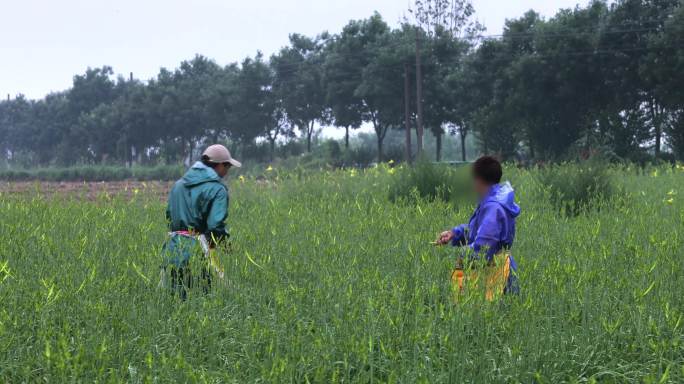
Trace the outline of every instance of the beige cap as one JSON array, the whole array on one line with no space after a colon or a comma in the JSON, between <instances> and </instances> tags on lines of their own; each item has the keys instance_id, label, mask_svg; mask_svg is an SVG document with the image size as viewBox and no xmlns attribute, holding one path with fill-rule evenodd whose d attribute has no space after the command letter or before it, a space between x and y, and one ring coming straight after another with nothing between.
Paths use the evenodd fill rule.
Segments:
<instances>
[{"instance_id":1,"label":"beige cap","mask_svg":"<svg viewBox=\"0 0 684 384\"><path fill-rule=\"evenodd\" d=\"M204 151L203 156L207 156L211 162L216 163L229 163L233 166L239 168L242 164L238 161L232 158L230 153L228 149L224 146L219 144L215 144L210 146Z\"/></svg>"}]
</instances>

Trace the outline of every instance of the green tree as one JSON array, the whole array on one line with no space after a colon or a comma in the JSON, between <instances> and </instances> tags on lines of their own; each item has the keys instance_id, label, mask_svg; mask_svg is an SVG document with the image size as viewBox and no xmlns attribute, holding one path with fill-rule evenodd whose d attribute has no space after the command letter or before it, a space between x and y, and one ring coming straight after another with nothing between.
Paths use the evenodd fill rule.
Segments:
<instances>
[{"instance_id":1,"label":"green tree","mask_svg":"<svg viewBox=\"0 0 684 384\"><path fill-rule=\"evenodd\" d=\"M460 105L467 96L466 90L454 87L447 81L451 74L458 71L471 43L469 39L458 37L455 32L445 29L437 28L427 44L424 57L424 107L425 114L424 123L436 138L436 160L440 162L442 151L442 138L446 132L445 127L452 126L460 126L463 142L467 134L466 130L467 125L463 123L462 112Z\"/></svg>"},{"instance_id":2,"label":"green tree","mask_svg":"<svg viewBox=\"0 0 684 384\"><path fill-rule=\"evenodd\" d=\"M403 107L403 100L402 95L404 87L403 77L404 73L404 58L396 43L398 39L398 31L392 32L380 16L377 14L366 21L364 30L368 42L363 53L367 56L368 61L362 72L361 81L354 94L363 100L363 120L372 123L377 140L378 163L384 160L383 143L389 128L401 126Z\"/></svg>"},{"instance_id":3,"label":"green tree","mask_svg":"<svg viewBox=\"0 0 684 384\"><path fill-rule=\"evenodd\" d=\"M650 144L656 157L660 156L664 135L670 112L666 107L666 96L658 90L661 85L669 82L670 78L663 78L660 68L662 62L672 55L673 49L677 49L677 45L668 48L666 44L662 45L662 35L675 10L682 7L679 0L621 0L612 5L601 37L602 47L606 47L606 83L611 84L615 95L613 110L623 115L641 114L640 118L647 124Z\"/></svg>"},{"instance_id":4,"label":"green tree","mask_svg":"<svg viewBox=\"0 0 684 384\"><path fill-rule=\"evenodd\" d=\"M58 156L58 144L62 142L63 138L69 136L69 131L73 122L70 118L68 103L67 93L63 92L51 93L42 99L31 103L30 116L27 116L28 123L25 128L25 132L19 136L22 143L19 144L19 148L23 148L24 151L31 154L32 160L36 165L50 165Z\"/></svg>"},{"instance_id":5,"label":"green tree","mask_svg":"<svg viewBox=\"0 0 684 384\"><path fill-rule=\"evenodd\" d=\"M307 151L311 153L311 144L316 122L321 121L324 117L326 105L325 100L325 92L323 84L323 53L326 35L313 39L293 33L290 37L290 46L284 48L277 54L272 56L271 63L275 73L274 90L285 113L287 118L305 137L307 144Z\"/></svg>"},{"instance_id":6,"label":"green tree","mask_svg":"<svg viewBox=\"0 0 684 384\"><path fill-rule=\"evenodd\" d=\"M424 124L428 127L436 138L436 155L437 161L441 160L442 140L445 123L453 126L461 120L455 114L457 109L454 91L445 87L445 81L449 75L460 62L459 56L465 53L468 45L474 41L476 35L484 28L472 18L475 10L470 0L415 0L409 10L411 17L404 20L404 24L414 25L416 65L420 62L420 68L416 68L417 86L421 92L417 97L417 118L418 152L422 151ZM465 125L461 124L461 129L465 129Z\"/></svg>"},{"instance_id":7,"label":"green tree","mask_svg":"<svg viewBox=\"0 0 684 384\"><path fill-rule=\"evenodd\" d=\"M340 34L332 37L325 50L325 60L323 65L324 85L326 96L326 104L330 111L333 124L345 128L345 148L349 150L349 143L350 129L358 129L363 122L363 100L356 95L356 91L361 83L362 79L362 70L367 64L367 57L362 54L365 42L362 38L363 28L363 21L352 21L344 27Z\"/></svg>"},{"instance_id":8,"label":"green tree","mask_svg":"<svg viewBox=\"0 0 684 384\"><path fill-rule=\"evenodd\" d=\"M32 134L31 130L33 113L33 103L25 98L22 94L15 98L7 101L2 102L2 106L0 120L0 134L2 134L2 139L0 139L2 146L4 158L8 161L12 161L21 151L32 151L36 149L31 143L32 139Z\"/></svg>"},{"instance_id":9,"label":"green tree","mask_svg":"<svg viewBox=\"0 0 684 384\"><path fill-rule=\"evenodd\" d=\"M100 105L110 103L117 97L116 84L113 78L113 71L111 67L105 66L101 68L88 68L84 74L74 76L72 88L67 92L67 102L68 113L67 117L70 126L68 131L64 136L58 146L58 158L60 162L68 164L78 161L88 161L93 160L92 143L91 138L95 136L87 130L91 127L83 124L83 118Z\"/></svg>"},{"instance_id":10,"label":"green tree","mask_svg":"<svg viewBox=\"0 0 684 384\"><path fill-rule=\"evenodd\" d=\"M233 115L236 120L235 127L236 138L243 142L251 142L260 137L264 138L270 143L270 161L274 160L276 142L279 137L289 133L289 126L279 99L274 90L274 73L271 67L263 60L263 56L259 52L254 59L247 58L242 62L240 71L235 81L230 103Z\"/></svg>"},{"instance_id":11,"label":"green tree","mask_svg":"<svg viewBox=\"0 0 684 384\"><path fill-rule=\"evenodd\" d=\"M209 113L216 97L220 97L216 87L223 70L213 61L201 56L196 56L193 60L182 62L179 68L173 72L163 69L158 76L156 84L161 97L158 114L163 121L165 128L165 141L176 144L186 161L191 159L198 143L210 132L218 132L222 131L221 120Z\"/></svg>"},{"instance_id":12,"label":"green tree","mask_svg":"<svg viewBox=\"0 0 684 384\"><path fill-rule=\"evenodd\" d=\"M649 68L651 75L649 79L655 89L654 92L658 100L662 100L666 114L664 121L664 131L677 159L684 160L684 92L684 76L680 75L684 72L684 48L681 44L684 40L684 5L680 2L668 15L660 34L651 40L651 56Z\"/></svg>"}]
</instances>

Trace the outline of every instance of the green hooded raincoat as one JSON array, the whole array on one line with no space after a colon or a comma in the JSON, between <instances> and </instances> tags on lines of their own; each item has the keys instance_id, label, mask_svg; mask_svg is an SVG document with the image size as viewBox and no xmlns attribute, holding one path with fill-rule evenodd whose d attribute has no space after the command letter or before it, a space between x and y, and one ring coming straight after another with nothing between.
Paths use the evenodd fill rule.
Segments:
<instances>
[{"instance_id":1,"label":"green hooded raincoat","mask_svg":"<svg viewBox=\"0 0 684 384\"><path fill-rule=\"evenodd\" d=\"M173 233L179 231L192 231L199 234L203 234L211 241L218 242L229 236L224 222L227 218L229 198L228 191L218 174L211 168L197 161L180 180L176 182L170 193L166 215L171 233L170 238L164 246L163 251L167 265L173 264L180 268L187 265L192 254L202 251L197 240L193 237L185 236Z\"/></svg>"}]
</instances>

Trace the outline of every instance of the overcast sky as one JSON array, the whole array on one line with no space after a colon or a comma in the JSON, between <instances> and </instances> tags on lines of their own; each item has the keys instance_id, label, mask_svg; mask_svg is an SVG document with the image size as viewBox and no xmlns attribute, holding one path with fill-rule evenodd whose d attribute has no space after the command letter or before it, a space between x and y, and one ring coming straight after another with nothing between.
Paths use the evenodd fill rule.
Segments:
<instances>
[{"instance_id":1,"label":"overcast sky","mask_svg":"<svg viewBox=\"0 0 684 384\"><path fill-rule=\"evenodd\" d=\"M237 61L260 50L269 55L287 44L288 34L294 32L315 36L322 31L337 32L351 19L367 18L376 10L395 26L408 8L409 0L119 0L0 0L0 96L23 94L31 98L39 98L50 92L69 88L73 74L82 73L87 67L112 66L116 73L125 74L133 72L136 77L146 80L156 75L160 67L175 68L181 61L199 54L212 58L222 65ZM534 9L546 17L551 16L560 8L574 7L578 0L473 0L477 19L487 27L487 34L500 34L505 19L518 17L527 10Z\"/></svg>"}]
</instances>

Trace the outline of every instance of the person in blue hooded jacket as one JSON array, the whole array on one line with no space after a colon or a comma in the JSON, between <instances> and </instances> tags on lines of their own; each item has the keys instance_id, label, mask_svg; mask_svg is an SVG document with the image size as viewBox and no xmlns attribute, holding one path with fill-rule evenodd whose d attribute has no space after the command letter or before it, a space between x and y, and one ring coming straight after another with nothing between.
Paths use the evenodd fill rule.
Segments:
<instances>
[{"instance_id":1,"label":"person in blue hooded jacket","mask_svg":"<svg viewBox=\"0 0 684 384\"><path fill-rule=\"evenodd\" d=\"M500 294L519 294L519 288L516 274L517 265L510 251L514 243L516 231L516 219L521 213L520 207L516 204L514 191L509 182L502 183L502 166L494 157L485 156L477 160L472 166L473 184L475 191L479 198L479 203L468 224L462 224L442 233L437 241L438 244L445 245L450 243L454 246L466 247L465 257L461 257L451 277L456 289L461 293L467 284L466 280L473 282L484 281L487 299L491 301ZM484 261L484 278L481 277L482 268L475 267L478 261Z\"/></svg>"},{"instance_id":2,"label":"person in blue hooded jacket","mask_svg":"<svg viewBox=\"0 0 684 384\"><path fill-rule=\"evenodd\" d=\"M212 271L208 269L212 262L211 249L229 236L225 223L228 213L229 196L227 187L221 181L228 173L231 167L240 167L241 163L232 158L228 149L221 145L212 145L205 150L201 160L194 164L181 179L174 184L169 196L166 214L169 225L169 237L163 247L164 263L162 267L162 281L166 282L169 276L164 276L169 269L171 288L185 298L187 294L186 289L194 285L190 264L192 257L199 257L201 278L205 292L211 287L211 277Z\"/></svg>"}]
</instances>

